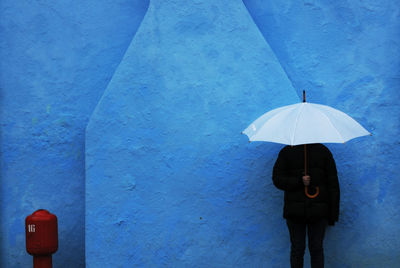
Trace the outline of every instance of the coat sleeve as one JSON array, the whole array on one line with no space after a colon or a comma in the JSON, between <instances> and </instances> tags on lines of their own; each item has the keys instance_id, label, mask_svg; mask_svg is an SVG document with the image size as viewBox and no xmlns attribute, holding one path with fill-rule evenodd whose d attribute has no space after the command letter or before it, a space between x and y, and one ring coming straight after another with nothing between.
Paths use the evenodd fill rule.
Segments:
<instances>
[{"instance_id":1,"label":"coat sleeve","mask_svg":"<svg viewBox=\"0 0 400 268\"><path fill-rule=\"evenodd\" d=\"M305 186L304 185L301 177L290 176L288 170L289 172L288 160L286 159L284 151L281 151L279 154L277 159L273 168L273 175L272 177L274 185L279 189L286 191L295 191Z\"/></svg>"},{"instance_id":2,"label":"coat sleeve","mask_svg":"<svg viewBox=\"0 0 400 268\"><path fill-rule=\"evenodd\" d=\"M326 169L328 181L329 203L329 209L330 207L329 216L329 224L333 225L335 223L334 222L338 221L339 216L340 198L340 191L337 173L336 165L333 157L331 153L329 151L329 155L326 162Z\"/></svg>"}]
</instances>

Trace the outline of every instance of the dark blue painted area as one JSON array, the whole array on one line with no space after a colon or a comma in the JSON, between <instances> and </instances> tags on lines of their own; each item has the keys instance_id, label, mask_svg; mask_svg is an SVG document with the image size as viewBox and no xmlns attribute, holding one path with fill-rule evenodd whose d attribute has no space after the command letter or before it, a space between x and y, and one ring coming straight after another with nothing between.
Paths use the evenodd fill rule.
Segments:
<instances>
[{"instance_id":1,"label":"dark blue painted area","mask_svg":"<svg viewBox=\"0 0 400 268\"><path fill-rule=\"evenodd\" d=\"M254 120L268 109L300 101L279 63L253 22L242 2L238 0L214 1L171 1L151 1L149 9L125 56L89 122L86 134L86 259L88 267L111 266L136 267L260 267L266 264L287 262L279 252L288 250L281 243L277 245L274 241L287 234L281 228L281 194L275 190L270 179L271 170L279 145L249 144L246 136L239 134Z\"/></svg>"},{"instance_id":2,"label":"dark blue painted area","mask_svg":"<svg viewBox=\"0 0 400 268\"><path fill-rule=\"evenodd\" d=\"M398 251L400 244L396 238L400 233L398 208L400 204L398 191L400 184L397 165L400 161L399 146L400 82L399 76L400 62L400 23L398 15L400 10L397 1L284 1L244 0L245 4L288 75L298 91L306 88L309 101L331 105L350 114L373 133L372 137L351 141L344 145L328 145L332 150L336 159L340 177L342 193L341 214L339 224L328 231L326 242L326 255L328 267L397 267L400 262Z\"/></svg>"},{"instance_id":3,"label":"dark blue painted area","mask_svg":"<svg viewBox=\"0 0 400 268\"><path fill-rule=\"evenodd\" d=\"M31 267L32 257L25 252L24 220L27 215L40 208L45 208L58 216L59 230L59 249L53 258L54 267L84 267L84 200L85 156L84 133L89 117L107 85L140 24L148 5L147 1L33 1L7 1L2 1L0 10L1 60L0 70L1 96L1 152L0 211L2 220L0 224L0 267Z\"/></svg>"}]
</instances>

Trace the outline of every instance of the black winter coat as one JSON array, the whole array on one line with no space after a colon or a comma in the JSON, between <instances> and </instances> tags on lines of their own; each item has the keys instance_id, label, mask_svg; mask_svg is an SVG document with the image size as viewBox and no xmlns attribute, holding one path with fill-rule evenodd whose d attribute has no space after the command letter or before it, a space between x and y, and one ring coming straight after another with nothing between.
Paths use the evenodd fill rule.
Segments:
<instances>
[{"instance_id":1,"label":"black winter coat","mask_svg":"<svg viewBox=\"0 0 400 268\"><path fill-rule=\"evenodd\" d=\"M309 190L318 185L320 191L319 195L313 199L307 197L304 192L304 185L302 179L304 172L304 145L290 146L284 147L280 152L273 169L273 182L276 187L284 191L284 218L299 222L314 222L326 218L331 226L338 220L339 212L339 205L340 193L336 167L335 162L331 153L328 148L321 144L307 144L307 158L308 174L311 178Z\"/></svg>"}]
</instances>

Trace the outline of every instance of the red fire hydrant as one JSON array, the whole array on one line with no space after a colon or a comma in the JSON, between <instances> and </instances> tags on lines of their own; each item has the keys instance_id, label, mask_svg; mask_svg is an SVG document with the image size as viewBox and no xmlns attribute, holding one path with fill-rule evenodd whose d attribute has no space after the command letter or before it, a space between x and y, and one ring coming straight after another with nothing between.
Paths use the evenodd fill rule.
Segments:
<instances>
[{"instance_id":1,"label":"red fire hydrant","mask_svg":"<svg viewBox=\"0 0 400 268\"><path fill-rule=\"evenodd\" d=\"M27 216L25 221L26 243L26 249L29 254L33 256L33 268L52 268L52 254L56 252L58 248L58 236L57 217L53 214L49 213L48 211L43 209L39 209L31 215Z\"/></svg>"}]
</instances>

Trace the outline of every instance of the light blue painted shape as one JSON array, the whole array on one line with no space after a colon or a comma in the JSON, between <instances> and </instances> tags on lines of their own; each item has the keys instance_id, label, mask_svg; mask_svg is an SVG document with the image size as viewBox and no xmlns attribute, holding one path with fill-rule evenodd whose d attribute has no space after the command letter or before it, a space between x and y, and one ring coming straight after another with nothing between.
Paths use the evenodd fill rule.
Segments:
<instances>
[{"instance_id":1,"label":"light blue painted shape","mask_svg":"<svg viewBox=\"0 0 400 268\"><path fill-rule=\"evenodd\" d=\"M275 56L253 22L242 2L238 0L212 1L156 0L150 2L149 9L138 31L91 118L86 131L86 255L87 267L109 266L115 267L255 267L284 262L278 252L287 251L275 241L286 234L278 227L282 225L280 193L272 186L270 178L273 161L280 146L260 143L248 144L247 137L239 133L266 110L300 101ZM278 212L280 217L270 217Z\"/></svg>"},{"instance_id":2,"label":"light blue painted shape","mask_svg":"<svg viewBox=\"0 0 400 268\"><path fill-rule=\"evenodd\" d=\"M89 118L126 50L147 9L147 2L142 0L92 1L24 1L3 0L0 9L0 81L1 95L0 99L1 133L0 224L0 267L7 268L32 267L32 257L25 251L25 217L40 208L44 208L57 215L59 226L59 250L53 257L54 267L84 267L85 262L84 241L84 202L85 156L84 132Z\"/></svg>"}]
</instances>

